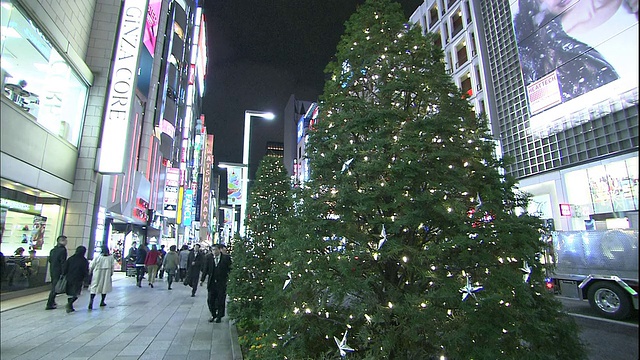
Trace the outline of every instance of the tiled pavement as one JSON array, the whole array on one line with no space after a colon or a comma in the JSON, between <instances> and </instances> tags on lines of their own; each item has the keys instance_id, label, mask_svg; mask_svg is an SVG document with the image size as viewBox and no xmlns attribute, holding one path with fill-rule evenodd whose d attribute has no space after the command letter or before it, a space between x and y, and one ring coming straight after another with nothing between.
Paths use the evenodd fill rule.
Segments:
<instances>
[{"instance_id":1,"label":"tiled pavement","mask_svg":"<svg viewBox=\"0 0 640 360\"><path fill-rule=\"evenodd\" d=\"M113 290L106 298L107 307L99 308L100 296L96 296L93 310L87 310L89 293L86 289L75 303L75 312L67 314L64 308L66 295L57 295L58 310L44 311L47 293L40 293L0 302L0 360L53 359L57 360L86 359L97 360L110 359L236 360L242 358L237 341L237 332L234 325L229 323L228 317L224 317L221 323L208 323L210 316L206 302L206 288L200 286L195 297L190 296L191 288L175 282L171 291L167 289L166 278L155 282L155 288L150 288L145 281L140 289L135 284L135 279L116 272L113 283Z\"/></svg>"}]
</instances>

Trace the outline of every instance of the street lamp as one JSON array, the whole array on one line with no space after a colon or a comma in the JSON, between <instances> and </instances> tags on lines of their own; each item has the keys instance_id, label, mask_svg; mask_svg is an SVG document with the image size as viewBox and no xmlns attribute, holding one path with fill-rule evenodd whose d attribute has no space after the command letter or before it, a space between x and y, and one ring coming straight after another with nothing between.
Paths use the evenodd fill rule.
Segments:
<instances>
[{"instance_id":1,"label":"street lamp","mask_svg":"<svg viewBox=\"0 0 640 360\"><path fill-rule=\"evenodd\" d=\"M251 123L250 121L252 117L260 117L269 120L273 120L275 117L274 113L268 112L245 110L244 132L243 153L243 165L242 172L243 170L242 185L242 196L240 226L240 234L243 238L245 235L245 223L246 209L248 201L248 192L249 170L249 158L250 136L250 127Z\"/></svg>"}]
</instances>

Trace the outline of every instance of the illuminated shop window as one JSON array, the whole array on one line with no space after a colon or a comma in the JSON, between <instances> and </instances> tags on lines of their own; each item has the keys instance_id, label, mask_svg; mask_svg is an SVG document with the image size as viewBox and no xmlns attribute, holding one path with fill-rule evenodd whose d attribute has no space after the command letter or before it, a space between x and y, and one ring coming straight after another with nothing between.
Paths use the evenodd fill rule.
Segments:
<instances>
[{"instance_id":1,"label":"illuminated shop window","mask_svg":"<svg viewBox=\"0 0 640 360\"><path fill-rule=\"evenodd\" d=\"M10 99L30 117L47 129L75 146L78 145L86 103L88 87L79 77L67 62L51 44L40 29L13 2L3 0L1 16L1 70L3 95Z\"/></svg>"}]
</instances>

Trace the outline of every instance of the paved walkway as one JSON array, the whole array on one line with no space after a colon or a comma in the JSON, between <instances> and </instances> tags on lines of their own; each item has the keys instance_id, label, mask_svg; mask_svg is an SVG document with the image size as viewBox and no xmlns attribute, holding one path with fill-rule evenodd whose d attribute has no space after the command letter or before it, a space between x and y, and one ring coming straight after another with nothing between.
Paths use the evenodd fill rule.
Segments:
<instances>
[{"instance_id":1,"label":"paved walkway","mask_svg":"<svg viewBox=\"0 0 640 360\"><path fill-rule=\"evenodd\" d=\"M100 296L96 296L93 310L88 310L89 291L85 289L75 304L75 312L67 314L64 307L66 295L57 295L58 310L44 311L47 293L40 293L0 302L0 359L5 360L50 359L54 360L89 359L93 360L112 359L238 360L242 358L237 341L237 332L234 325L229 323L228 317L224 317L221 323L208 323L210 316L206 302L206 288L200 287L195 297L190 296L191 288L175 282L170 292L167 288L166 279L157 281L154 288L150 288L144 280L142 289L136 286L134 277L125 277L124 273L115 273L113 284L113 290L106 298L107 307L99 308Z\"/></svg>"}]
</instances>

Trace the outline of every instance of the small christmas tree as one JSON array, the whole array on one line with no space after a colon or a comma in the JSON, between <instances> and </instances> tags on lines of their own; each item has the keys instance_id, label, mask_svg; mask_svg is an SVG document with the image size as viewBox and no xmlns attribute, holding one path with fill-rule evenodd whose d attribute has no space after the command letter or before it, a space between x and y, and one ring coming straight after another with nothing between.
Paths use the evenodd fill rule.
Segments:
<instances>
[{"instance_id":1,"label":"small christmas tree","mask_svg":"<svg viewBox=\"0 0 640 360\"><path fill-rule=\"evenodd\" d=\"M264 294L260 333L252 339L248 359L332 359L342 357L362 359L580 359L585 357L575 325L544 287L544 270L535 257L543 250L541 220L517 212L526 206L527 199L513 190L514 181L500 174L501 162L494 158L494 146L484 120L475 117L463 95L452 83L444 68L441 52L431 35L423 36L419 27L406 24L400 6L387 0L367 0L348 21L335 58L326 68L333 78L327 82L321 99L319 121L307 144L311 170L310 180L296 199L296 206L278 236L271 279Z\"/></svg>"},{"instance_id":2,"label":"small christmas tree","mask_svg":"<svg viewBox=\"0 0 640 360\"><path fill-rule=\"evenodd\" d=\"M290 209L291 198L289 194L290 188L290 181L281 158L267 155L262 160L256 174L256 179L249 198L248 213L246 221L246 237L242 239L237 239L234 243L233 259L234 263L229 279L228 292L231 299L229 306L230 317L234 318L241 330L250 335L257 330L261 311L265 282L269 280L273 261L271 254L274 247L274 235L283 219Z\"/></svg>"}]
</instances>

